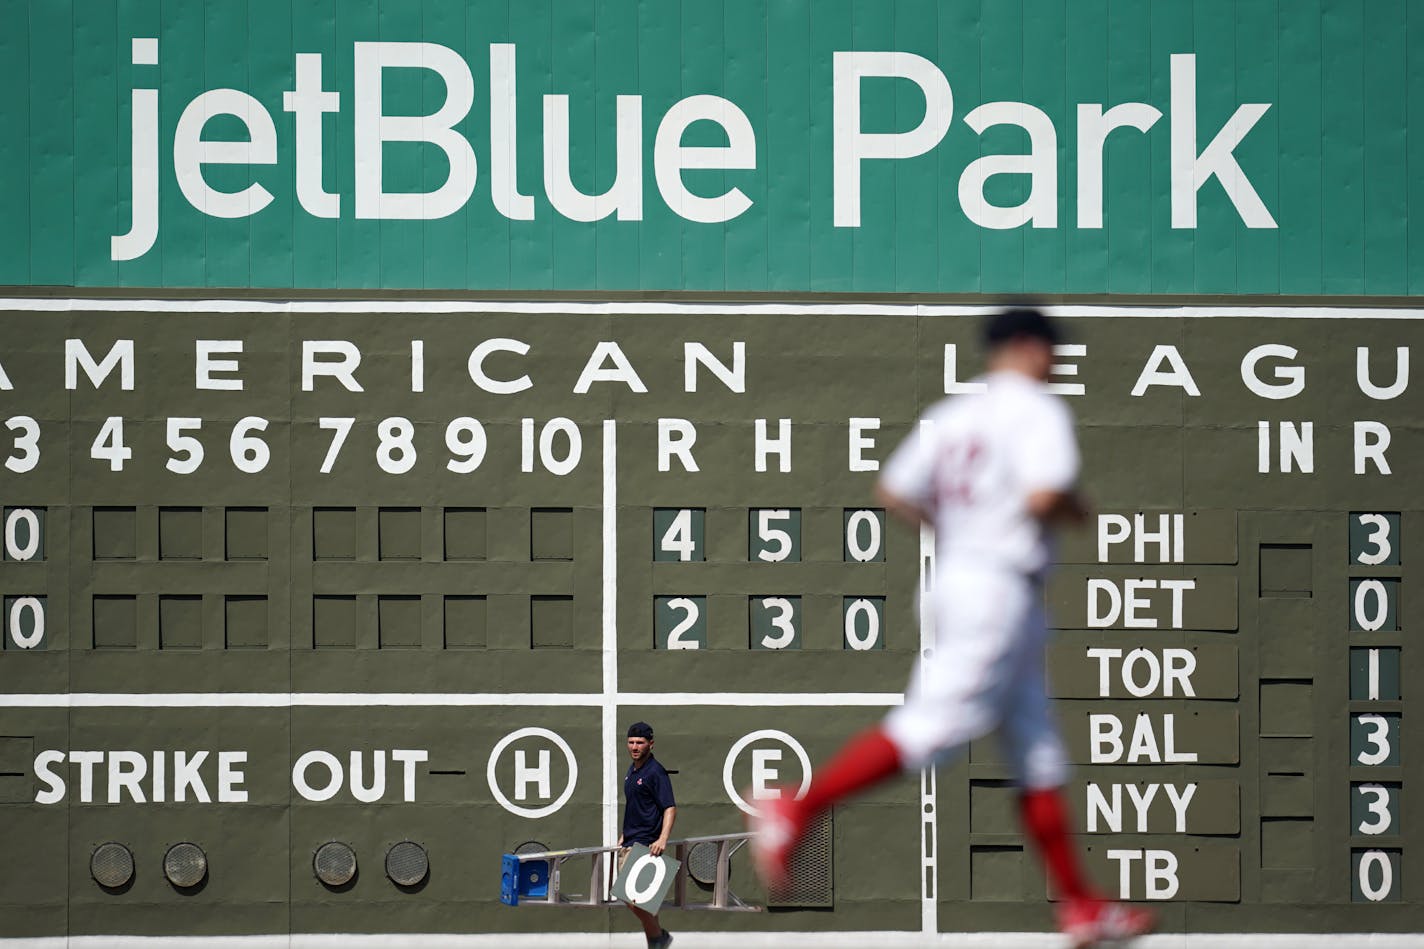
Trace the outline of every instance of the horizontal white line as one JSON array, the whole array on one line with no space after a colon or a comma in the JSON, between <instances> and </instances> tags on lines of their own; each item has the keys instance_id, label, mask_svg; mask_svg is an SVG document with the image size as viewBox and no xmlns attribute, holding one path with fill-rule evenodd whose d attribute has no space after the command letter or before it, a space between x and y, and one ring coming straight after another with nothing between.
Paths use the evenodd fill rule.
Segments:
<instances>
[{"instance_id":1,"label":"horizontal white line","mask_svg":"<svg viewBox=\"0 0 1424 949\"><path fill-rule=\"evenodd\" d=\"M600 693L216 693L20 693L0 694L0 708L201 708L206 707L239 708L345 707L467 707L500 706L551 707L601 707L606 699ZM612 699L622 705L759 706L786 707L857 706L881 707L904 704L902 693L678 693L642 692L613 694Z\"/></svg>"},{"instance_id":2,"label":"horizontal white line","mask_svg":"<svg viewBox=\"0 0 1424 949\"><path fill-rule=\"evenodd\" d=\"M555 314L592 316L615 315L768 315L977 316L1003 308L997 305L858 303L782 303L778 302L698 303L644 301L577 302L432 300L307 300L179 299L159 300L57 298L0 298L0 310L39 312L95 312L207 314L222 313L325 314ZM1197 306L1075 304L1043 307L1049 314L1064 317L1338 319L1424 320L1424 310L1351 306L1201 305Z\"/></svg>"},{"instance_id":3,"label":"horizontal white line","mask_svg":"<svg viewBox=\"0 0 1424 949\"><path fill-rule=\"evenodd\" d=\"M314 934L223 936L85 936L0 939L0 949L507 949L624 949L636 942L636 934L614 933L430 934ZM1061 949L1064 937L1055 933L1004 933L834 932L719 933L678 931L675 938L678 949L918 949L941 946L962 949ZM1133 940L1134 949L1375 949L1418 949L1422 934L1338 934L1334 933L1280 934L1191 933L1154 935Z\"/></svg>"}]
</instances>

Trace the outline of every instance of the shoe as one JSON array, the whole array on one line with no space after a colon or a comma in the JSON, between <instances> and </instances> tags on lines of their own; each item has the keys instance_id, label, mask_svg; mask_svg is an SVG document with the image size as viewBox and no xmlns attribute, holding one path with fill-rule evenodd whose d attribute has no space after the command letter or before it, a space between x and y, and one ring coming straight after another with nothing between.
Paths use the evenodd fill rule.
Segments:
<instances>
[{"instance_id":1,"label":"shoe","mask_svg":"<svg viewBox=\"0 0 1424 949\"><path fill-rule=\"evenodd\" d=\"M673 935L662 929L660 935L648 941L649 949L667 949L673 944Z\"/></svg>"},{"instance_id":2,"label":"shoe","mask_svg":"<svg viewBox=\"0 0 1424 949\"><path fill-rule=\"evenodd\" d=\"M790 858L805 829L796 818L790 798L784 797L759 801L757 812L748 818L747 826L754 834L750 841L752 859L756 873L773 893L786 891L790 885Z\"/></svg>"},{"instance_id":3,"label":"shoe","mask_svg":"<svg viewBox=\"0 0 1424 949\"><path fill-rule=\"evenodd\" d=\"M1085 949L1105 941L1125 940L1151 932L1155 925L1155 916L1148 911L1110 900L1094 899L1077 899L1064 903L1058 913L1059 930L1069 937L1072 949Z\"/></svg>"}]
</instances>

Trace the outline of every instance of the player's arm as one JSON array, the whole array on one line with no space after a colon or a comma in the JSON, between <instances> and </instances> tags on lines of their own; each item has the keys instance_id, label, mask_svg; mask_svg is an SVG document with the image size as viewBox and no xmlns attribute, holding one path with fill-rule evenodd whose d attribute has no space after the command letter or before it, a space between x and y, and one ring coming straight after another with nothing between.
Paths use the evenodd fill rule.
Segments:
<instances>
[{"instance_id":1,"label":"player's arm","mask_svg":"<svg viewBox=\"0 0 1424 949\"><path fill-rule=\"evenodd\" d=\"M1086 501L1076 489L1064 490L1036 490L1029 493L1027 499L1027 508L1031 516L1043 523L1052 525L1063 524L1073 525L1085 522L1089 515L1090 511Z\"/></svg>"},{"instance_id":2,"label":"player's arm","mask_svg":"<svg viewBox=\"0 0 1424 949\"><path fill-rule=\"evenodd\" d=\"M878 503L884 507L889 514L913 527L917 527L923 522L931 521L931 515L920 505L895 493L881 481L876 484L874 493Z\"/></svg>"},{"instance_id":3,"label":"player's arm","mask_svg":"<svg viewBox=\"0 0 1424 949\"><path fill-rule=\"evenodd\" d=\"M676 806L670 806L663 810L661 831L658 839L649 845L649 852L655 856L661 856L664 852L669 841L675 820L676 812Z\"/></svg>"}]
</instances>

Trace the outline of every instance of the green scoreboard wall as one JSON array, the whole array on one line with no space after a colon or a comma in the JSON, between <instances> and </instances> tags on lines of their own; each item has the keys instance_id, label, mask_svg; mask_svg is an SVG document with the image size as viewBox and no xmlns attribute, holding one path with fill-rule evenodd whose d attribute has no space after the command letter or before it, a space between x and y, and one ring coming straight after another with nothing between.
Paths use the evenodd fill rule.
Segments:
<instances>
[{"instance_id":1,"label":"green scoreboard wall","mask_svg":"<svg viewBox=\"0 0 1424 949\"><path fill-rule=\"evenodd\" d=\"M915 656L936 647L917 602L934 585L934 538L889 521L870 494L880 465L929 404L975 386L978 322L1004 293L1045 295L1069 328L1052 382L1078 416L1092 523L1064 539L1045 597L1056 627L1048 684L1076 767L1069 792L1091 871L1105 891L1156 905L1169 932L1418 932L1424 880L1415 796L1424 756L1410 703L1424 672L1411 574L1424 503L1411 355L1421 335L1420 138L1405 133L1423 98L1424 20L1408 2L614 2L247 3L70 5L0 2L0 829L21 859L0 865L0 936L599 932L631 928L627 912L509 909L496 899L497 856L520 847L598 846L617 837L624 726L650 720L680 800L678 836L734 832L773 784L796 785L849 734L901 702ZM992 739L834 812L816 885L774 913L668 913L672 929L958 932L1050 929L1052 895L1014 820L1014 790ZM350 846L360 872L339 886L314 877L316 853L332 841ZM737 857L732 888L759 904L766 896Z\"/></svg>"}]
</instances>

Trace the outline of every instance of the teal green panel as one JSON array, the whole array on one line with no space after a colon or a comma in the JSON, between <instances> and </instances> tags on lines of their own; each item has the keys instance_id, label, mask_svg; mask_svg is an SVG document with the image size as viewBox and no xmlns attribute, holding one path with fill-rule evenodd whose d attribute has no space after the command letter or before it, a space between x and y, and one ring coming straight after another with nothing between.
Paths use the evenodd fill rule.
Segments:
<instances>
[{"instance_id":1,"label":"teal green panel","mask_svg":"<svg viewBox=\"0 0 1424 949\"><path fill-rule=\"evenodd\" d=\"M1108 76L1108 93L1104 109L1126 102L1144 102L1164 113L1145 134L1131 128L1114 131L1104 145L1103 219L1108 255L1106 290L1117 293L1139 293L1149 291L1156 232L1152 225L1155 212L1154 165L1167 157L1170 120L1165 100L1153 87L1154 51L1146 39L1151 35L1152 13L1147 5L1116 0L1110 4L1105 68Z\"/></svg>"},{"instance_id":2,"label":"teal green panel","mask_svg":"<svg viewBox=\"0 0 1424 949\"><path fill-rule=\"evenodd\" d=\"M622 0L598 0L594 5L595 87L601 100L611 104L616 95L636 95L642 88L639 75L636 7ZM631 221L620 221L611 215L593 225L596 267L594 281L588 285L601 289L636 289L638 285L638 264L639 224ZM645 163L643 179L644 212L662 203L655 183L651 161L653 138L661 108L655 97L644 96L642 151ZM613 148L603 147L603 140L609 138L613 112L608 111L606 120L599 123L597 135L601 146L598 151L596 182L612 182L616 172L616 157Z\"/></svg>"},{"instance_id":3,"label":"teal green panel","mask_svg":"<svg viewBox=\"0 0 1424 949\"><path fill-rule=\"evenodd\" d=\"M978 228L967 220L958 199L958 182L967 163L979 155L978 138L963 123L963 116L981 101L979 68L982 3L966 2L942 6L939 19L939 62L949 81L954 95L955 118L944 140L936 151L938 186L936 201L939 238L937 290L975 292L982 288L982 248Z\"/></svg>"},{"instance_id":4,"label":"teal green panel","mask_svg":"<svg viewBox=\"0 0 1424 949\"><path fill-rule=\"evenodd\" d=\"M254 51L247 46L249 19L246 3L211 2L206 4L202 49L203 63L203 89L230 88L252 93L250 65ZM246 287L251 284L251 217L223 218L203 214L201 218L205 244L205 283L210 286ZM213 164L202 166L201 176L214 191L238 192L255 182L270 182L273 166ZM219 116L207 122L200 133L204 141L247 140L248 133L241 123L229 116Z\"/></svg>"},{"instance_id":5,"label":"teal green panel","mask_svg":"<svg viewBox=\"0 0 1424 949\"><path fill-rule=\"evenodd\" d=\"M490 145L489 109L493 107L489 68L490 44L516 44L516 189L521 195L535 195L538 170L530 161L539 157L530 142L536 128L519 111L519 97L528 98L525 52L512 35L510 4L489 0L462 6L457 17L436 0L427 0L427 17L440 16L444 31L464 37L460 47L470 64L475 84L475 103L463 127L476 153L477 171L475 187L466 209L442 222L440 241L448 238L452 244L427 263L425 282L429 287L466 286L483 289L509 288L514 223L494 208L492 187L495 158ZM453 284L449 276L458 272Z\"/></svg>"},{"instance_id":6,"label":"teal green panel","mask_svg":"<svg viewBox=\"0 0 1424 949\"><path fill-rule=\"evenodd\" d=\"M723 74L726 52L726 12L723 0L683 0L682 9L681 52L682 56L681 95L706 94L723 95ZM726 287L726 244L723 225L705 225L685 222L681 225L683 250L682 287L720 290ZM684 176L690 191L703 194L719 194L726 190L727 172L715 170L701 170ZM696 144L699 130L693 127L684 141Z\"/></svg>"},{"instance_id":7,"label":"teal green panel","mask_svg":"<svg viewBox=\"0 0 1424 949\"><path fill-rule=\"evenodd\" d=\"M1037 0L1027 5L1028 18L1033 28L1025 30L1023 42L1023 100L1035 104L1049 115L1057 130L1057 149L1053 163L1056 170L1057 216L1054 228L1040 228L1028 224L1023 228L1024 280L1022 289L1040 293L1063 292L1066 288L1067 237L1074 227L1072 194L1074 189L1066 156L1072 149L1076 116L1067 101L1065 77L1069 76L1067 50L1070 4L1077 17L1076 5L1067 0Z\"/></svg>"},{"instance_id":8,"label":"teal green panel","mask_svg":"<svg viewBox=\"0 0 1424 949\"><path fill-rule=\"evenodd\" d=\"M1408 292L1407 265L1408 215L1397 183L1408 180L1406 159L1408 86L1406 76L1406 17L1404 0L1379 0L1369 5L1363 82L1366 89L1402 89L1402 95L1365 95L1363 99L1363 150L1364 291L1371 294L1402 294Z\"/></svg>"},{"instance_id":9,"label":"teal green panel","mask_svg":"<svg viewBox=\"0 0 1424 949\"><path fill-rule=\"evenodd\" d=\"M331 148L339 156L335 190L342 194L342 214L336 226L337 268L337 286L346 289L378 287L382 283L380 232L380 221L355 218L355 193L354 164L350 158L354 150L353 140L354 58L354 43L380 39L377 5L344 3L338 7L336 18L335 67L336 88L343 94L343 109L338 119L336 139Z\"/></svg>"},{"instance_id":10,"label":"teal green panel","mask_svg":"<svg viewBox=\"0 0 1424 949\"><path fill-rule=\"evenodd\" d=\"M743 214L722 225L726 251L727 275L741 274L742 289L757 291L769 288L770 237L768 230L768 178L766 168L766 149L768 85L768 17L767 0L744 0L726 10L727 57L724 70L725 98L739 106L747 116L757 137L755 169L727 171L726 188L740 188L752 204Z\"/></svg>"},{"instance_id":11,"label":"teal green panel","mask_svg":"<svg viewBox=\"0 0 1424 949\"><path fill-rule=\"evenodd\" d=\"M76 155L102 155L110 153L113 143L121 139L117 122L118 70L115 60L128 48L120 42L114 15L77 17L74 26L75 59L74 80L74 150ZM109 236L127 230L128 215L126 210L121 221L116 196L124 190L117 163L96 163L75 171L73 179L76 231L75 282L86 285L116 285L117 269L108 250ZM88 64L88 68L79 68L80 63Z\"/></svg>"},{"instance_id":12,"label":"teal green panel","mask_svg":"<svg viewBox=\"0 0 1424 949\"><path fill-rule=\"evenodd\" d=\"M106 194L94 193L93 200L100 202L98 206L87 206L76 184L77 210L83 222L108 220L108 206L112 204L115 225L112 231L92 227L95 234L80 236L79 254L94 253L106 261L111 258L110 239L116 233L129 231L132 223L132 90L160 88L161 66L132 65L132 38L159 38L159 63L166 62L168 52L161 38L164 31L160 0L121 0L116 6L116 47L114 54L116 73L114 138L104 146L100 154L110 156L114 169L113 191ZM115 284L123 286L152 287L164 285L162 253L155 250L132 260L117 262ZM171 163L167 167L160 157L159 178L160 205L159 209L160 231L158 241L162 242L165 179L171 179ZM161 129L164 104L160 93L159 113ZM160 156L166 153L160 143Z\"/></svg>"},{"instance_id":13,"label":"teal green panel","mask_svg":"<svg viewBox=\"0 0 1424 949\"><path fill-rule=\"evenodd\" d=\"M1018 4L987 2L982 5L979 63L982 88L979 98L967 102L961 107L966 114L978 104L1001 101L1023 101L1024 83L1023 31L1026 25L1023 7ZM1024 290L1024 227L994 231L976 225L981 246L981 290L987 293L1016 293ZM1012 124L988 127L979 138L978 154L1028 154L1030 141L1026 131ZM1029 196L1028 175L1003 174L991 177L984 185L985 196L990 204L1002 206L1018 205ZM972 140L974 133L965 127L964 131Z\"/></svg>"},{"instance_id":14,"label":"teal green panel","mask_svg":"<svg viewBox=\"0 0 1424 949\"><path fill-rule=\"evenodd\" d=\"M381 220L378 224L380 286L416 288L423 287L423 266L431 221ZM395 142L384 144L381 187L385 193L429 192L436 189L449 177L449 161L437 146L426 143ZM410 116L434 114L447 97L444 82L433 69L400 68L383 70L381 108L384 115ZM384 42L400 42L423 36L421 5L404 0L378 0L379 20L377 39ZM470 121L469 116L457 129Z\"/></svg>"},{"instance_id":15,"label":"teal green panel","mask_svg":"<svg viewBox=\"0 0 1424 949\"><path fill-rule=\"evenodd\" d=\"M876 277L876 284L883 289L912 290L918 287L921 274L934 274L938 245L936 207L922 197L936 192L938 164L933 152L910 161L896 163L897 187L894 197L894 239L885 245L891 256L888 268ZM943 71L945 64L939 61L936 49L939 25L939 5L931 0L909 0L895 5L891 48L917 54L933 62ZM896 128L911 128L924 114L923 95L909 83L898 83L894 104ZM857 250L857 265L869 242L863 236Z\"/></svg>"},{"instance_id":16,"label":"teal green panel","mask_svg":"<svg viewBox=\"0 0 1424 949\"><path fill-rule=\"evenodd\" d=\"M1267 209L1279 226L1282 203L1280 183L1281 117L1276 101L1276 77L1281 67L1276 28L1277 0L1252 0L1241 3L1236 21L1236 94L1240 102L1272 103L1271 107L1236 150L1237 157ZM1235 225L1235 280L1232 292L1255 294L1276 294L1280 288L1280 229L1249 229L1238 219Z\"/></svg>"},{"instance_id":17,"label":"teal green panel","mask_svg":"<svg viewBox=\"0 0 1424 949\"><path fill-rule=\"evenodd\" d=\"M329 288L337 285L339 252L338 242L339 222L310 215L296 200L296 170L294 157L291 164L282 166L283 180L290 194L292 273L293 286ZM336 91L347 116L351 111L353 95L349 87L342 88L336 81L342 59L351 59L349 50L344 51L337 41L338 0L310 0L307 16L293 18L291 41L293 58L286 68L294 78L295 54L321 54L322 91ZM340 146L344 140L349 147L349 118L346 122L346 137L342 136L342 113L324 114L322 121L321 183L324 191L339 194L341 215L350 218L354 213L354 194L349 190L339 193L340 168L350 163L342 160ZM278 120L279 139L286 135L293 136L290 154L297 152L294 117L284 111ZM269 264L264 258L257 273L265 275ZM272 285L264 277L258 277L264 285ZM263 220L264 228L272 220Z\"/></svg>"},{"instance_id":18,"label":"teal green panel","mask_svg":"<svg viewBox=\"0 0 1424 949\"><path fill-rule=\"evenodd\" d=\"M253 287L286 287L294 285L296 221L298 217L295 178L295 149L291 114L282 109L284 91L294 89L295 63L294 35L297 17L281 17L282 7L278 0L249 0L247 39L251 65L246 89L260 101L269 105L277 135L278 164L270 166L255 166L251 174L274 195L271 204L248 219L251 247L248 282Z\"/></svg>"},{"instance_id":19,"label":"teal green panel","mask_svg":"<svg viewBox=\"0 0 1424 949\"><path fill-rule=\"evenodd\" d=\"M853 229L834 227L833 201L832 132L833 101L832 88L833 69L832 50L854 50L851 26L854 0L816 0L810 3L810 86L812 126L806 144L811 164L811 278L807 289L814 291L849 291L852 287ZM869 206L863 207L862 223L866 222Z\"/></svg>"},{"instance_id":20,"label":"teal green panel","mask_svg":"<svg viewBox=\"0 0 1424 949\"><path fill-rule=\"evenodd\" d=\"M554 3L557 41L553 45L551 79L554 93L569 96L569 172L575 188L586 194L602 193L614 184L613 139L616 131L614 91L598 89L593 82L595 63L595 24L593 8L587 4L577 5ZM595 287L596 247L592 226L571 221L555 213L553 226L552 287L563 289ZM609 158L606 171L600 168L597 157L603 149L606 135Z\"/></svg>"},{"instance_id":21,"label":"teal green panel","mask_svg":"<svg viewBox=\"0 0 1424 949\"><path fill-rule=\"evenodd\" d=\"M901 184L912 167L930 160L928 156L892 161L862 162L861 167L862 227L852 229L851 289L857 291L877 291L891 288L895 269L896 246L884 236L895 233ZM899 132L914 128L923 112L923 97L911 82L902 79L868 78L861 82L861 124L864 131ZM897 3L880 9L855 8L852 12L852 43L855 50L876 50L895 49L894 22L899 11Z\"/></svg>"},{"instance_id":22,"label":"teal green panel","mask_svg":"<svg viewBox=\"0 0 1424 949\"><path fill-rule=\"evenodd\" d=\"M1406 135L1407 148L1404 189L1407 197L1405 211L1408 230L1408 241L1409 294L1424 294L1424 135ZM1424 128L1424 57L1417 52L1424 48L1424 11L1415 3L1407 7L1406 50L1415 52L1406 56L1407 82L1405 93L1407 111L1404 119L1416 128Z\"/></svg>"},{"instance_id":23,"label":"teal green panel","mask_svg":"<svg viewBox=\"0 0 1424 949\"><path fill-rule=\"evenodd\" d=\"M792 290L810 286L813 222L812 175L819 156L808 145L808 134L813 113L811 102L811 53L807 42L812 14L806 2L774 2L768 7L768 45L777 52L767 58L767 105L764 124L759 130L761 165L765 167L766 192L764 209L768 230L777 236L768 246L769 289Z\"/></svg>"},{"instance_id":24,"label":"teal green panel","mask_svg":"<svg viewBox=\"0 0 1424 949\"><path fill-rule=\"evenodd\" d=\"M1325 81L1319 66L1307 68L1295 74L1280 76L1275 94L1282 145L1279 157L1281 194L1284 198L1276 215L1281 231L1280 292L1290 294L1313 294L1322 291L1321 269L1325 236L1322 225L1322 93ZM1321 0L1296 0L1278 7L1281 62L1321 64Z\"/></svg>"},{"instance_id":25,"label":"teal green panel","mask_svg":"<svg viewBox=\"0 0 1424 949\"><path fill-rule=\"evenodd\" d=\"M1194 247L1198 230L1172 228L1171 201L1170 70L1172 54L1199 49L1193 31L1192 3L1158 4L1152 6L1150 29L1150 59L1151 91L1146 101L1154 104L1165 113L1153 130L1166 134L1151 135L1150 193L1152 197L1151 224L1153 235L1151 282L1139 291L1166 293L1190 293L1194 283ZM1204 188L1198 194L1198 210L1207 202L1202 199L1221 200L1220 191ZM1198 54L1198 80L1199 100L1204 57ZM1199 139L1202 126L1213 124L1201 122L1199 102Z\"/></svg>"},{"instance_id":26,"label":"teal green panel","mask_svg":"<svg viewBox=\"0 0 1424 949\"><path fill-rule=\"evenodd\" d=\"M29 180L32 198L29 222L30 283L67 285L75 281L75 214L73 180L76 173L74 143L73 46L75 38L73 8L66 3L32 5L29 23L29 93L31 115L44 120L31 123L29 134Z\"/></svg>"},{"instance_id":27,"label":"teal green panel","mask_svg":"<svg viewBox=\"0 0 1424 949\"><path fill-rule=\"evenodd\" d=\"M424 246L421 285L430 288L469 285L481 288L487 284L468 269L468 220L475 219L495 225L503 219L493 208L489 195L489 90L487 54L488 41L472 46L454 40L467 36L467 11L463 6L446 4L437 0L423 0L423 35L442 37L464 56L471 70L474 86L474 103L466 117L456 128L469 140L476 157L476 175L475 188L464 209L440 219L424 222ZM432 153L426 167L425 189L434 190L445 180L449 161ZM427 82L426 108L433 111L443 102L443 86L432 75Z\"/></svg>"},{"instance_id":28,"label":"teal green panel","mask_svg":"<svg viewBox=\"0 0 1424 949\"><path fill-rule=\"evenodd\" d=\"M1322 227L1330 243L1330 252L1322 257L1322 291L1329 293L1360 293L1364 291L1363 273L1364 213L1363 200L1363 111L1364 10L1358 5L1327 1L1322 14L1322 73L1326 82L1321 98L1322 122L1322 163L1321 167Z\"/></svg>"},{"instance_id":29,"label":"teal green panel","mask_svg":"<svg viewBox=\"0 0 1424 949\"><path fill-rule=\"evenodd\" d=\"M160 143L171 135L188 103L195 97L206 73L204 45L200 38L204 36L205 12L201 4L179 4L162 10L162 31L159 38L159 113ZM161 220L155 252L161 254L162 267L161 286L203 285L207 271L207 217L192 207L180 190L172 168L172 140L160 146L159 194Z\"/></svg>"},{"instance_id":30,"label":"teal green panel","mask_svg":"<svg viewBox=\"0 0 1424 949\"><path fill-rule=\"evenodd\" d=\"M509 39L517 45L519 66L517 121L521 137L519 153L519 179L521 192L534 196L534 220L509 222L509 286L547 289L553 286L555 213L544 195L542 153L542 95L569 92L555 82L553 64L554 0L531 0L525 3L507 5L510 27ZM472 252L497 254L498 227L472 246ZM478 36L479 24L472 18L470 30Z\"/></svg>"},{"instance_id":31,"label":"teal green panel","mask_svg":"<svg viewBox=\"0 0 1424 949\"><path fill-rule=\"evenodd\" d=\"M639 39L639 74L645 89L671 90L663 96L644 98L669 105L682 95L681 53L682 3L660 3L639 5L638 35ZM646 203L638 251L638 285L643 288L660 287L680 287L684 285L683 221L658 198Z\"/></svg>"},{"instance_id":32,"label":"teal green panel","mask_svg":"<svg viewBox=\"0 0 1424 949\"><path fill-rule=\"evenodd\" d=\"M1082 228L1078 226L1078 204L1082 200L1078 185L1079 155L1078 146L1079 132L1075 114L1064 114L1071 125L1060 127L1060 145L1066 157L1059 186L1062 197L1059 225L1064 229L1066 240L1064 291L1070 292L1098 292L1108 284L1109 232L1106 228ZM1081 0L1074 4L1075 16L1066 17L1065 48L1065 90L1068 103L1099 103L1105 111L1117 102L1110 95L1108 76L1110 27L1108 0ZM1104 145L1104 177L1106 182L1109 166L1107 148L1111 138Z\"/></svg>"},{"instance_id":33,"label":"teal green panel","mask_svg":"<svg viewBox=\"0 0 1424 949\"><path fill-rule=\"evenodd\" d=\"M0 285L22 285L30 282L30 264L27 227L23 224L29 220L33 189L30 184L22 185L0 188L0 222L13 222L0 227ZM29 150L30 108L29 98L21 95L0 96L0 174L8 182L30 182L30 154ZM27 87L29 80L29 6L26 0L0 0L0 21L11 27L0 31L0 88L17 90Z\"/></svg>"},{"instance_id":34,"label":"teal green panel","mask_svg":"<svg viewBox=\"0 0 1424 949\"><path fill-rule=\"evenodd\" d=\"M1196 50L1197 151L1205 148L1238 108L1235 37L1222 26L1235 21L1236 0L1194 0L1192 5L1194 45L1178 47L1178 51ZM1211 178L1197 193L1197 231L1218 235L1213 241L1193 240L1193 291L1201 293L1230 293L1235 291L1237 258L1236 237L1245 227L1219 179ZM1244 160L1241 151L1252 136L1259 133L1260 122L1236 151L1238 163Z\"/></svg>"}]
</instances>

